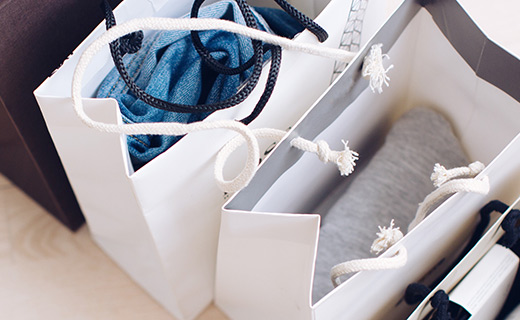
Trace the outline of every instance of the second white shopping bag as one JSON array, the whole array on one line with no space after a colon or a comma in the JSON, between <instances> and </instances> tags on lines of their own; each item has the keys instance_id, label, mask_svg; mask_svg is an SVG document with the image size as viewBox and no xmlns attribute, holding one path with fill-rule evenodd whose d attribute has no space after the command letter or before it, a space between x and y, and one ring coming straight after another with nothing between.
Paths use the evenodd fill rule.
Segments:
<instances>
[{"instance_id":1,"label":"second white shopping bag","mask_svg":"<svg viewBox=\"0 0 520 320\"><path fill-rule=\"evenodd\" d=\"M510 186L518 180L519 166L509 153L501 153L520 131L520 93L517 87L520 62L485 36L455 0L443 0L422 7L415 1L405 1L364 49L366 53L374 43L382 43L395 67L389 72L390 86L380 95L374 95L361 75L363 59L358 57L294 128L286 139L276 147L247 188L235 195L224 207L218 251L216 304L233 319L403 319L413 310L402 301L406 286L429 275L434 276L449 264L469 237L478 218L478 211L488 200L498 198L511 204L519 192ZM406 266L393 270L360 272L336 288L330 283L330 292L320 299L313 301L315 266L323 230L320 226L330 213L324 213L332 205L323 202L340 187L352 193L351 188L373 163L372 158L398 120L417 107L428 107L447 120L469 162L479 161L488 167L474 181L489 181L489 189L479 193L459 193L449 199L384 254L382 258L390 258L406 247L408 256ZM312 155L307 155L292 147L293 138L298 137L337 143L334 149L342 148L341 139L348 140L348 147L359 153L359 163L355 172L349 177L340 177L335 166L322 164ZM410 157L407 146L422 137L422 133L414 133L389 155L394 159ZM371 177L375 180L387 176L400 166L388 166ZM354 244L336 244L346 252L358 250ZM389 209L406 200L404 196L388 202ZM430 136L435 139L445 135L445 131L432 132ZM452 151L446 151L439 161L451 159ZM428 172L445 172L432 164ZM378 184L373 184L368 194L379 190ZM409 193L413 193L414 182L410 180ZM341 225L352 232L347 220ZM430 128L431 122L424 122L423 127ZM406 233L407 225L398 225ZM401 212L389 212L388 216L397 215ZM344 210L353 210L346 203ZM379 230L373 227L374 238ZM358 221L359 230L365 228Z\"/></svg>"}]
</instances>

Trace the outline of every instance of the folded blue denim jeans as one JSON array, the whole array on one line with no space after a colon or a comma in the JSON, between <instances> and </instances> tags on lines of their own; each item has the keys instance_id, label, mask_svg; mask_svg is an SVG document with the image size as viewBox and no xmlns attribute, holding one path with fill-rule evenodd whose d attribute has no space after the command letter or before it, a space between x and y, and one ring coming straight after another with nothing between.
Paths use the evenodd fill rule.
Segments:
<instances>
[{"instance_id":1,"label":"folded blue denim jeans","mask_svg":"<svg viewBox=\"0 0 520 320\"><path fill-rule=\"evenodd\" d=\"M126 55L124 61L128 71L137 85L142 88L149 94L163 100L186 105L207 104L224 100L232 96L251 74L252 68L238 75L225 75L217 73L205 65L193 46L189 31L160 31L144 39L141 49L137 53ZM135 97L129 90L114 67L103 81L97 91L97 98L111 97L117 100L125 123L159 122L168 122L189 123L203 120L210 113L176 113L153 108ZM253 56L254 51L250 38L219 30L210 30L199 33L202 42L217 61L232 68L243 64ZM182 136L135 135L127 137L128 148L134 169L138 169L177 142ZM252 8L260 30L273 32L266 20L276 24L276 33L282 36L291 37L304 29L292 17L280 9L260 8L266 19ZM201 8L199 18L218 18L232 21L245 25L244 17L235 1L225 0ZM269 58L269 53L265 53L264 59ZM284 19L288 23L284 23L280 19Z\"/></svg>"}]
</instances>

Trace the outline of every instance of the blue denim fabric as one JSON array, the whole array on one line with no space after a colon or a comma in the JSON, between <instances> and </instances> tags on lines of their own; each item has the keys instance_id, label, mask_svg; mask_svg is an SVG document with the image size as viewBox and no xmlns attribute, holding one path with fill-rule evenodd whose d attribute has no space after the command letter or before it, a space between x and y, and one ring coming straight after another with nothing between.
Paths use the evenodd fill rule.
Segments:
<instances>
[{"instance_id":1,"label":"blue denim fabric","mask_svg":"<svg viewBox=\"0 0 520 320\"><path fill-rule=\"evenodd\" d=\"M218 74L204 65L192 44L189 31L161 31L145 38L141 49L135 54L125 55L124 61L129 73L133 77L136 84L153 96L167 101L189 105L213 103L224 100L232 96L251 73L251 69L241 74L231 76ZM117 100L125 123L157 122L170 122L189 123L202 120L210 113L175 113L154 108L135 98L114 68L100 85L97 94L99 98L111 97ZM218 30L200 32L201 41L218 61L230 67L236 67L247 61L254 52L249 38ZM182 137L179 136L137 135L127 137L128 148L133 165L136 170L170 147ZM200 18L218 18L233 21L245 25L244 19L235 1L226 0L201 8L199 14ZM288 23L286 29L278 28L283 35L292 36L303 29L298 25L295 29L294 24ZM272 32L267 23L258 13L254 12L260 29ZM294 20L283 11L274 15L278 19L285 14L286 20ZM271 10L282 11L277 9L267 9L266 14Z\"/></svg>"}]
</instances>

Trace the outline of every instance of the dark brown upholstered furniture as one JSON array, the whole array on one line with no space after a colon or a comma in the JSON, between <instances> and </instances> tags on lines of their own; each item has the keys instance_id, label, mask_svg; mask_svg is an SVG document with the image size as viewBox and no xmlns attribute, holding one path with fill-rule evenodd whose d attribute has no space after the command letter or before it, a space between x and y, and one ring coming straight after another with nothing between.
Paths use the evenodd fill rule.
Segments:
<instances>
[{"instance_id":1,"label":"dark brown upholstered furniture","mask_svg":"<svg viewBox=\"0 0 520 320\"><path fill-rule=\"evenodd\" d=\"M0 0L0 171L64 224L72 230L79 228L84 220L51 139L33 94L34 90L52 73L103 18L99 0ZM121 0L111 0L112 7Z\"/></svg>"}]
</instances>

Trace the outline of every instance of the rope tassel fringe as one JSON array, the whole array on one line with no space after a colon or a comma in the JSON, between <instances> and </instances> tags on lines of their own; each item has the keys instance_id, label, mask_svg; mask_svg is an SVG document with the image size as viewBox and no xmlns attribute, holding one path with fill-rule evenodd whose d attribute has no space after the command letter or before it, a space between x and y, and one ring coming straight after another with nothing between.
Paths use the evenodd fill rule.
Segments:
<instances>
[{"instance_id":1,"label":"rope tassel fringe","mask_svg":"<svg viewBox=\"0 0 520 320\"><path fill-rule=\"evenodd\" d=\"M377 91L380 95L383 91L383 85L389 86L389 82L390 78L387 74L395 65L391 65L385 69L383 65L384 58L389 59L388 55L382 53L382 44L374 44L371 48L369 53L364 59L362 70L362 76L367 79L369 79L369 85L373 93Z\"/></svg>"}]
</instances>

